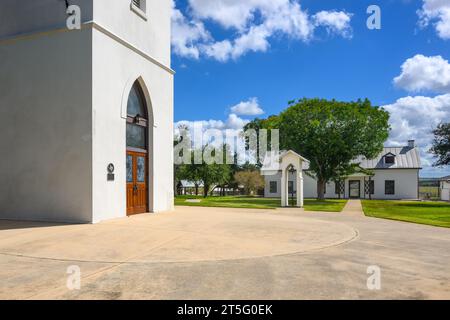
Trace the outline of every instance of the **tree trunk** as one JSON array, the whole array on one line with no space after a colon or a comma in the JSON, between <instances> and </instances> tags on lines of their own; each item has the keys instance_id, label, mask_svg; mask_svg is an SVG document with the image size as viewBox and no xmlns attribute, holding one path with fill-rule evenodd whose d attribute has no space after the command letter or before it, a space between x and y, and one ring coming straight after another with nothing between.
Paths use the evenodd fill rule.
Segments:
<instances>
[{"instance_id":1,"label":"tree trunk","mask_svg":"<svg viewBox=\"0 0 450 320\"><path fill-rule=\"evenodd\" d=\"M199 185L197 184L195 184L195 195L198 196L199 194Z\"/></svg>"},{"instance_id":2,"label":"tree trunk","mask_svg":"<svg viewBox=\"0 0 450 320\"><path fill-rule=\"evenodd\" d=\"M324 191L325 187L325 183L326 183L324 179L320 178L319 178L317 182L317 196L318 200L324 200L325 196Z\"/></svg>"},{"instance_id":3,"label":"tree trunk","mask_svg":"<svg viewBox=\"0 0 450 320\"><path fill-rule=\"evenodd\" d=\"M208 197L209 185L204 184L204 195L203 193L204 198L207 198Z\"/></svg>"}]
</instances>

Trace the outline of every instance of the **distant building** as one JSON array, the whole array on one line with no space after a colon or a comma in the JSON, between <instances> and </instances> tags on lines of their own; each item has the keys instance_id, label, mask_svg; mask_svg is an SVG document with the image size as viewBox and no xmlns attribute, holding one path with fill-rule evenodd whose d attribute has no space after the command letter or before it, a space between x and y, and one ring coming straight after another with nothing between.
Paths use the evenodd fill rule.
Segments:
<instances>
[{"instance_id":1,"label":"distant building","mask_svg":"<svg viewBox=\"0 0 450 320\"><path fill-rule=\"evenodd\" d=\"M440 179L440 188L441 200L446 201L450 201L450 176L447 176Z\"/></svg>"},{"instance_id":2,"label":"distant building","mask_svg":"<svg viewBox=\"0 0 450 320\"><path fill-rule=\"evenodd\" d=\"M407 146L401 147L385 147L381 153L374 159L366 159L363 157L358 157L355 162L360 163L360 167L364 169L370 169L374 173L373 177L363 173L358 173L350 176L340 183L329 182L326 186L325 195L326 198L339 198L339 193L342 198L349 198L362 199L366 198L381 199L419 199L419 173L421 169L420 152L412 139ZM309 169L309 163L303 162L304 194L304 198L317 198L317 183ZM265 175L266 186L265 187L265 197L281 197L281 171L273 175ZM289 175L289 194L296 193L296 174Z\"/></svg>"}]
</instances>

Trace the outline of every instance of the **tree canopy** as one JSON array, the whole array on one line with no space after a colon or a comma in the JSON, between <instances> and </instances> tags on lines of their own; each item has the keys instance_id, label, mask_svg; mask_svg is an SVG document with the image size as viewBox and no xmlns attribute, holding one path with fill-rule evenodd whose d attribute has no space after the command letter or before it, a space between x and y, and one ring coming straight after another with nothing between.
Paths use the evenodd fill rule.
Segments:
<instances>
[{"instance_id":1,"label":"tree canopy","mask_svg":"<svg viewBox=\"0 0 450 320\"><path fill-rule=\"evenodd\" d=\"M245 170L237 171L234 175L234 179L238 184L243 186L245 191L245 195L252 195L256 194L258 190L264 188L265 184L265 180L264 179L258 170L254 169L255 170Z\"/></svg>"},{"instance_id":2,"label":"tree canopy","mask_svg":"<svg viewBox=\"0 0 450 320\"><path fill-rule=\"evenodd\" d=\"M433 132L435 137L433 143L433 145L430 151L433 154L438 158L434 165L437 166L450 165L450 123L441 123Z\"/></svg>"},{"instance_id":3,"label":"tree canopy","mask_svg":"<svg viewBox=\"0 0 450 320\"><path fill-rule=\"evenodd\" d=\"M195 164L194 157L195 159L195 150L191 150L191 163L180 165L177 171L177 176L178 180L185 180L197 184L203 184L204 197L207 197L215 186L226 184L232 180L232 165L216 163L208 163L203 159L201 164ZM223 146L224 152L228 152L227 146ZM208 146L204 146L201 151L203 153Z\"/></svg>"},{"instance_id":4,"label":"tree canopy","mask_svg":"<svg viewBox=\"0 0 450 320\"><path fill-rule=\"evenodd\" d=\"M259 126L267 129L276 128L280 129L280 145L282 149L293 150L310 160L310 169L317 180L317 192L320 199L324 198L324 185L331 180L336 180L355 171L356 167L352 161L361 155L367 158L373 158L381 152L389 134L389 113L381 108L372 105L369 100L359 100L355 102L342 102L334 100L316 99L305 99L291 102L289 107L278 115L252 123L249 127Z\"/></svg>"}]
</instances>

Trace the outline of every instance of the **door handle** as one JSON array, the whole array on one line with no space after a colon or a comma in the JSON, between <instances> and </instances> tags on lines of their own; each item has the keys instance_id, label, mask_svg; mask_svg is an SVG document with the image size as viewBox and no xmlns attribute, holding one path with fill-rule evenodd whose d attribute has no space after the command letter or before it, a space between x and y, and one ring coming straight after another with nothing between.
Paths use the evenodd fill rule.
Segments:
<instances>
[{"instance_id":1,"label":"door handle","mask_svg":"<svg viewBox=\"0 0 450 320\"><path fill-rule=\"evenodd\" d=\"M138 186L135 184L133 187L133 192L136 194L138 190Z\"/></svg>"}]
</instances>

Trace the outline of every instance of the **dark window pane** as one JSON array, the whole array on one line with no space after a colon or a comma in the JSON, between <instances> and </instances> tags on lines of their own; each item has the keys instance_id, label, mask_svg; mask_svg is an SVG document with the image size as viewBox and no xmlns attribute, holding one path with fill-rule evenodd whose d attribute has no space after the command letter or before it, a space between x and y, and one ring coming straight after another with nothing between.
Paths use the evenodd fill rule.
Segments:
<instances>
[{"instance_id":1,"label":"dark window pane","mask_svg":"<svg viewBox=\"0 0 450 320\"><path fill-rule=\"evenodd\" d=\"M134 85L131 91L128 99L127 112L128 116L133 117L134 117L139 114L142 117L146 118L145 105L143 100L138 85Z\"/></svg>"},{"instance_id":2,"label":"dark window pane","mask_svg":"<svg viewBox=\"0 0 450 320\"><path fill-rule=\"evenodd\" d=\"M145 182L145 171L146 173L145 166L145 157L138 157L137 160L137 181L140 182Z\"/></svg>"},{"instance_id":3,"label":"dark window pane","mask_svg":"<svg viewBox=\"0 0 450 320\"><path fill-rule=\"evenodd\" d=\"M277 182L275 181L271 181L270 184L270 193L277 193Z\"/></svg>"},{"instance_id":4,"label":"dark window pane","mask_svg":"<svg viewBox=\"0 0 450 320\"><path fill-rule=\"evenodd\" d=\"M134 182L133 181L133 158L131 155L127 155L126 162L126 178L128 183Z\"/></svg>"},{"instance_id":5,"label":"dark window pane","mask_svg":"<svg viewBox=\"0 0 450 320\"><path fill-rule=\"evenodd\" d=\"M385 181L385 194L388 195L394 195L395 193L395 181Z\"/></svg>"},{"instance_id":6,"label":"dark window pane","mask_svg":"<svg viewBox=\"0 0 450 320\"><path fill-rule=\"evenodd\" d=\"M393 156L386 156L385 159L385 163L388 164L395 164L395 157Z\"/></svg>"},{"instance_id":7,"label":"dark window pane","mask_svg":"<svg viewBox=\"0 0 450 320\"><path fill-rule=\"evenodd\" d=\"M142 149L146 149L146 128L144 127L139 126L131 124L127 124L127 146L130 147L138 148Z\"/></svg>"}]
</instances>

